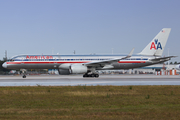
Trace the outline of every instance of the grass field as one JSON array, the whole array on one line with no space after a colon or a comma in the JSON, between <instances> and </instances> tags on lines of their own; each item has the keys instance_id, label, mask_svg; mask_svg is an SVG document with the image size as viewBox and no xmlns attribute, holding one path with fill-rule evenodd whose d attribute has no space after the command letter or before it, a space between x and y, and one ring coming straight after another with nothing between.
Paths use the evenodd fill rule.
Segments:
<instances>
[{"instance_id":1,"label":"grass field","mask_svg":"<svg viewBox=\"0 0 180 120\"><path fill-rule=\"evenodd\" d=\"M26 119L24 120L33 119L50 119L48 120L57 119L74 119L83 120L88 119L97 120L101 119L106 120L130 120L134 119L143 120L150 120L154 119L163 120L176 120L180 119L180 86L70 86L50 87L39 86L31 87L28 86L24 87L0 87L0 119Z\"/></svg>"}]
</instances>

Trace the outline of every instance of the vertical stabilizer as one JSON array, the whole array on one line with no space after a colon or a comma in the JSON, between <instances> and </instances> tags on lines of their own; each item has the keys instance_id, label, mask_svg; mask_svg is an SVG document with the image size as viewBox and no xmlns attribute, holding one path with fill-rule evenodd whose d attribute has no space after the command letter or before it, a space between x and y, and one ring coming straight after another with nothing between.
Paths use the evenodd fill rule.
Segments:
<instances>
[{"instance_id":1,"label":"vertical stabilizer","mask_svg":"<svg viewBox=\"0 0 180 120\"><path fill-rule=\"evenodd\" d=\"M158 56L162 56L162 54L163 52L168 38L171 30L171 28L163 28L154 38L139 54L142 55Z\"/></svg>"}]
</instances>

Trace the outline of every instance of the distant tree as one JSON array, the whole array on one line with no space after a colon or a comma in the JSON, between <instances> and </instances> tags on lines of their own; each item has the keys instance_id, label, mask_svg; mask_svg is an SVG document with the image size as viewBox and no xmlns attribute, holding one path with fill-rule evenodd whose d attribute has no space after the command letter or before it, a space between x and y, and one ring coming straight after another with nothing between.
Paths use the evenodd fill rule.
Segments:
<instances>
[{"instance_id":1,"label":"distant tree","mask_svg":"<svg viewBox=\"0 0 180 120\"><path fill-rule=\"evenodd\" d=\"M170 64L173 64L171 61Z\"/></svg>"},{"instance_id":2,"label":"distant tree","mask_svg":"<svg viewBox=\"0 0 180 120\"><path fill-rule=\"evenodd\" d=\"M7 62L7 58L3 58L4 63L6 60Z\"/></svg>"},{"instance_id":3,"label":"distant tree","mask_svg":"<svg viewBox=\"0 0 180 120\"><path fill-rule=\"evenodd\" d=\"M178 64L176 60L174 63L174 64Z\"/></svg>"}]
</instances>

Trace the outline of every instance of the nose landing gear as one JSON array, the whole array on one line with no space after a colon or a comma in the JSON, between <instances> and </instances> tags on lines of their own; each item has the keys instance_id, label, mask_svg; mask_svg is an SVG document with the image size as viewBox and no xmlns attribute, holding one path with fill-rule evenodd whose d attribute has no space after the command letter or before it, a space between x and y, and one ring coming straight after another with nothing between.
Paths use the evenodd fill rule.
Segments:
<instances>
[{"instance_id":1,"label":"nose landing gear","mask_svg":"<svg viewBox=\"0 0 180 120\"><path fill-rule=\"evenodd\" d=\"M21 69L23 70L19 70L23 72L20 74L22 74L22 78L26 78L26 69Z\"/></svg>"},{"instance_id":2,"label":"nose landing gear","mask_svg":"<svg viewBox=\"0 0 180 120\"><path fill-rule=\"evenodd\" d=\"M22 78L26 78L26 75L23 75Z\"/></svg>"}]
</instances>

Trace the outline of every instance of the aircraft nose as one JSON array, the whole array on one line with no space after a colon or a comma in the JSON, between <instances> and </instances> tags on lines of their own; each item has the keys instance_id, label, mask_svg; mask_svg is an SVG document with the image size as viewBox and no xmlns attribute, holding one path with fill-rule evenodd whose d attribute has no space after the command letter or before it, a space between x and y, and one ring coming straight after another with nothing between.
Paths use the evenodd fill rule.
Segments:
<instances>
[{"instance_id":1,"label":"aircraft nose","mask_svg":"<svg viewBox=\"0 0 180 120\"><path fill-rule=\"evenodd\" d=\"M177 64L175 68L177 69L180 69L180 66L178 65Z\"/></svg>"},{"instance_id":2,"label":"aircraft nose","mask_svg":"<svg viewBox=\"0 0 180 120\"><path fill-rule=\"evenodd\" d=\"M5 63L7 62L3 63L2 67L5 68L7 68L7 63Z\"/></svg>"}]
</instances>

